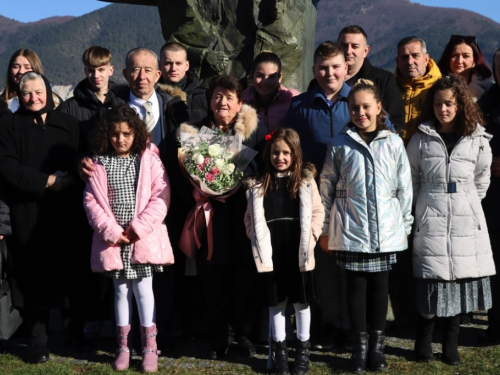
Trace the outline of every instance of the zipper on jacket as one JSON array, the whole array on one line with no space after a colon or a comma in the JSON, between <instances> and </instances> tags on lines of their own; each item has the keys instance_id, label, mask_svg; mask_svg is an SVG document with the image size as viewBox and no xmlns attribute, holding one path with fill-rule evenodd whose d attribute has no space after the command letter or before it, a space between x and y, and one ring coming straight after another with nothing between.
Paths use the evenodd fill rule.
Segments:
<instances>
[{"instance_id":1,"label":"zipper on jacket","mask_svg":"<svg viewBox=\"0 0 500 375\"><path fill-rule=\"evenodd\" d=\"M454 280L453 273L454 275L453 269L453 265L451 253L451 237L450 239L451 233L451 198L450 194L447 194L448 198L448 210L449 210L447 226L447 238L448 236L447 245L447 250L449 258L450 266L450 280ZM462 136L455 144L452 150L451 154L449 154L445 144L442 139L436 131L436 135L427 133L432 136L437 138L442 146L447 157L446 167L447 171L446 170L447 180L447 187L450 182L450 178L451 170L450 166L451 162L451 157L456 149L458 144L461 142L464 137Z\"/></svg>"},{"instance_id":2,"label":"zipper on jacket","mask_svg":"<svg viewBox=\"0 0 500 375\"><path fill-rule=\"evenodd\" d=\"M377 190L376 185L376 181L375 177L376 173L375 168L375 160L371 152L371 148L370 145L366 144L366 142L360 142L360 141L353 138L353 139L359 143L367 149L372 160L372 164L374 169L373 177L374 175L373 183L375 195L375 207L376 219L377 231L378 249L378 253L381 253L380 248L381 248L380 237L379 218L378 213ZM379 132L370 144L377 140L381 139L380 134L380 130ZM369 242L371 245L371 237L369 233ZM369 207L368 200L366 205L367 209L367 213L368 211L368 205ZM366 174L367 176L366 168L365 170L365 181L366 179ZM384 137L382 138L386 138L388 137Z\"/></svg>"}]
</instances>

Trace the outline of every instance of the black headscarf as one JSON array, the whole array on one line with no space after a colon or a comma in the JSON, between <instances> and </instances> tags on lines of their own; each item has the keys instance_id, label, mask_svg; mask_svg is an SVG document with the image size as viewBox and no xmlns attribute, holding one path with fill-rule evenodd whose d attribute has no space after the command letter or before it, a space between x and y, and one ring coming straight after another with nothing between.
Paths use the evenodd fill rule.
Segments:
<instances>
[{"instance_id":1,"label":"black headscarf","mask_svg":"<svg viewBox=\"0 0 500 375\"><path fill-rule=\"evenodd\" d=\"M26 109L23 102L22 97L20 86L18 86L17 90L20 106L16 113L21 115L26 116L32 117L37 125L44 126L44 122L42 116L43 114L47 113L55 107L53 100L52 90L49 82L46 77L42 74L31 71L25 73L21 76L20 83L23 77L27 74L34 74L43 80L46 90L46 102L45 107L36 112Z\"/></svg>"}]
</instances>

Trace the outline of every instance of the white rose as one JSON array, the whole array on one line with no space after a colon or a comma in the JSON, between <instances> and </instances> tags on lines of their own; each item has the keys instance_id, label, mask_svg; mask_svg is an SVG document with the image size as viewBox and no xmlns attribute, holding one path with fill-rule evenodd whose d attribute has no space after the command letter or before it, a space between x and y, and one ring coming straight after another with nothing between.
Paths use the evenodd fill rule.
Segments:
<instances>
[{"instance_id":1,"label":"white rose","mask_svg":"<svg viewBox=\"0 0 500 375\"><path fill-rule=\"evenodd\" d=\"M204 161L204 156L199 153L197 153L193 155L193 161L198 165L203 163Z\"/></svg>"},{"instance_id":2,"label":"white rose","mask_svg":"<svg viewBox=\"0 0 500 375\"><path fill-rule=\"evenodd\" d=\"M226 167L225 169L229 172L224 174L226 174L229 175L233 173L235 169L235 165L233 163L229 163Z\"/></svg>"},{"instance_id":3,"label":"white rose","mask_svg":"<svg viewBox=\"0 0 500 375\"><path fill-rule=\"evenodd\" d=\"M222 147L218 144L213 144L208 147L208 154L213 158L218 157L222 155L223 151Z\"/></svg>"},{"instance_id":4,"label":"white rose","mask_svg":"<svg viewBox=\"0 0 500 375\"><path fill-rule=\"evenodd\" d=\"M223 159L217 159L214 164L216 165L214 166L220 170L224 169L225 163Z\"/></svg>"},{"instance_id":5,"label":"white rose","mask_svg":"<svg viewBox=\"0 0 500 375\"><path fill-rule=\"evenodd\" d=\"M225 155L227 159L231 159L234 155L235 154L231 151L227 151L226 150Z\"/></svg>"}]
</instances>

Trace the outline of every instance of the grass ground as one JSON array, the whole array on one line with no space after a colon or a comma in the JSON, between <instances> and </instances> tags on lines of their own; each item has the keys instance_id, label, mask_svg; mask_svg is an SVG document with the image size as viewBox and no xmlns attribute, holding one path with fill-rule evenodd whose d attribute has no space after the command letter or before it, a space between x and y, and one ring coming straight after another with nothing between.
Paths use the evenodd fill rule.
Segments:
<instances>
[{"instance_id":1,"label":"grass ground","mask_svg":"<svg viewBox=\"0 0 500 375\"><path fill-rule=\"evenodd\" d=\"M477 314L472 324L462 326L459 341L462 364L458 366L449 366L441 362L438 353L433 363L417 363L412 361L414 327L410 327L404 332L396 334L388 334L386 340L386 351L389 368L388 374L395 375L406 374L431 375L500 375L500 345L492 346L478 346L477 337L486 327L485 314ZM22 359L26 355L27 347L20 342L8 343L5 347L4 354L0 355L0 374L16 375L103 374L116 374L112 367L114 343L111 339L100 344L95 351L83 354L67 349L61 344L56 342L51 344L51 359L48 363L35 365L25 363ZM216 361L201 359L208 348L208 343L205 339L184 338L177 340L176 351L160 359L158 374L192 375L241 374L266 374L267 347L259 345L256 357L245 359L238 355L236 348L232 348L224 360ZM311 352L311 375L348 374L349 353L333 353ZM138 374L140 367L140 357L134 357L130 369L122 374ZM436 353L440 352L440 335L438 331L434 337L434 348ZM293 349L290 349L290 357L293 358Z\"/></svg>"}]
</instances>

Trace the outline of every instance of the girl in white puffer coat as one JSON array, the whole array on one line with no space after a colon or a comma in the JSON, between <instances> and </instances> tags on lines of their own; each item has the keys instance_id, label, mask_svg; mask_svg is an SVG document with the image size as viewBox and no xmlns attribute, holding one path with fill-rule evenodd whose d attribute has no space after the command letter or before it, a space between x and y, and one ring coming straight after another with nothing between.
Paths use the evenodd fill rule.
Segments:
<instances>
[{"instance_id":1,"label":"girl in white puffer coat","mask_svg":"<svg viewBox=\"0 0 500 375\"><path fill-rule=\"evenodd\" d=\"M264 273L267 286L267 304L269 308L270 332L270 348L274 349L270 355L269 368L274 365L274 374L285 375L290 374L287 355L285 322L286 318L285 311L288 302L294 305L297 328L297 341L296 354L293 370L294 375L309 375L309 342L311 315L309 302L317 297L312 272L315 267L314 249L322 228L324 217L324 210L317 186L314 180L315 169L312 164L302 162L302 153L298 133L291 129L281 128L266 137L267 142L264 152L265 173L256 180L247 192L247 210L245 216L246 232L252 243L252 250L258 272ZM270 362L274 353L274 364Z\"/></svg>"},{"instance_id":2,"label":"girl in white puffer coat","mask_svg":"<svg viewBox=\"0 0 500 375\"><path fill-rule=\"evenodd\" d=\"M388 367L384 354L384 334L388 304L388 280L389 272L396 261L396 253L408 249L407 237L410 233L413 220L411 213L412 190L410 168L402 139L385 126L380 93L370 81L361 80L352 89L348 96L351 121L333 138L321 173L320 190L325 209L325 222L319 244L324 251L334 250L337 263L345 271L346 277L348 311L354 345L350 368L353 373L363 373L367 368L372 371L385 371Z\"/></svg>"},{"instance_id":3,"label":"girl in white puffer coat","mask_svg":"<svg viewBox=\"0 0 500 375\"><path fill-rule=\"evenodd\" d=\"M453 365L461 363L457 344L461 314L491 308L491 293L489 276L495 274L495 270L485 217L480 202L485 195L490 182L490 169L492 157L489 141L491 137L480 124L484 122L481 113L471 96L464 80L454 73L438 80L428 93L424 116L430 120L421 124L409 144L407 150L411 168L414 193L415 216L413 250L413 271L417 281L417 304L419 316L415 354L417 360L429 361L434 358L431 345L435 316L444 317L445 327L443 338L443 362Z\"/></svg>"}]
</instances>

